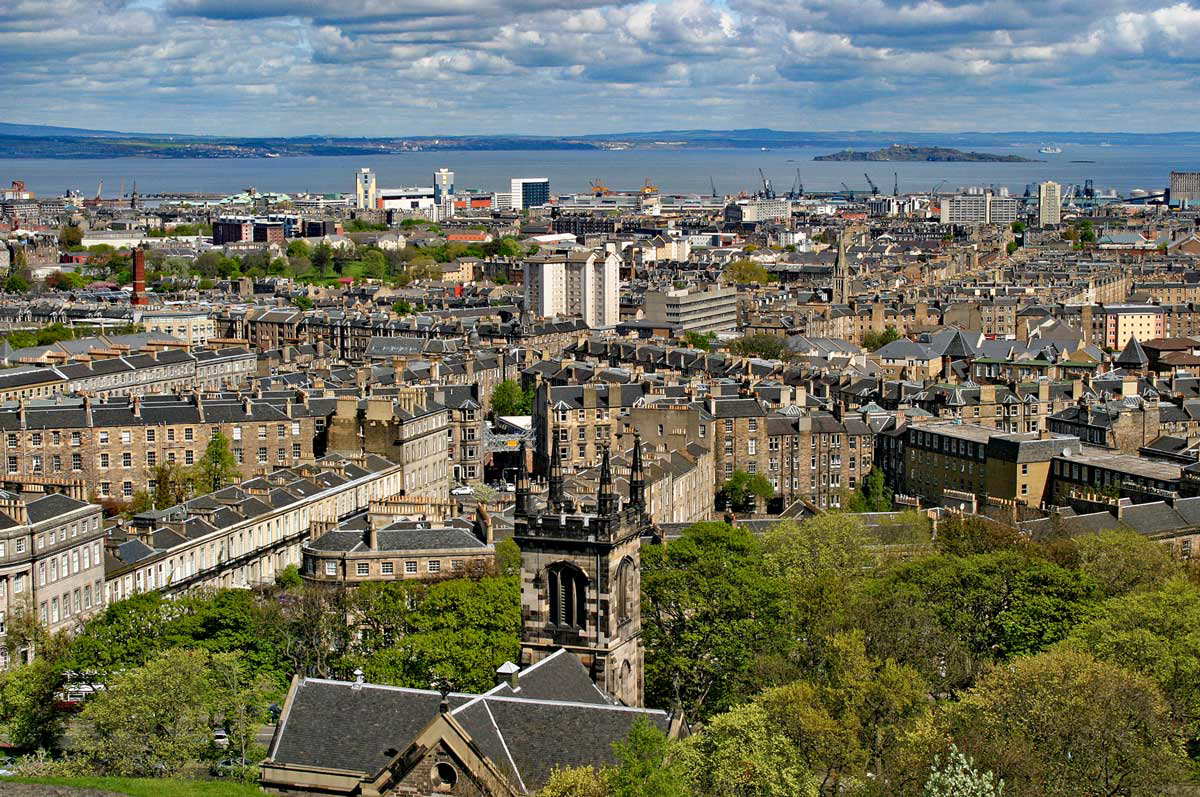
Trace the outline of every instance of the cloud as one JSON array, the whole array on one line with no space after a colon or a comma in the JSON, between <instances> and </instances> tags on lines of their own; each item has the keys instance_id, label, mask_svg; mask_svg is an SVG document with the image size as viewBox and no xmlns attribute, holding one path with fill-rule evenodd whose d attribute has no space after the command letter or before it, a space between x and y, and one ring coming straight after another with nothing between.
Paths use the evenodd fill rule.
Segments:
<instances>
[{"instance_id":1,"label":"cloud","mask_svg":"<svg viewBox=\"0 0 1200 797\"><path fill-rule=\"evenodd\" d=\"M988 129L1028 127L1032 107L1042 127L1200 128L1191 68L1200 57L1200 0L620 0L169 0L0 0L0 99L16 121L79 125L81 109L92 127L235 134L421 134L507 131L570 134L606 129L705 127Z\"/></svg>"}]
</instances>

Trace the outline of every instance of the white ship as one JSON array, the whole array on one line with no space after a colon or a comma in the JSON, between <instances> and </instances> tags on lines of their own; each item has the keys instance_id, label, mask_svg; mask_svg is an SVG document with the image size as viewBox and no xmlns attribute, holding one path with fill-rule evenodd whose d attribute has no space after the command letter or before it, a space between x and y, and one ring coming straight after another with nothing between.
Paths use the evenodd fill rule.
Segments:
<instances>
[{"instance_id":1,"label":"white ship","mask_svg":"<svg viewBox=\"0 0 1200 797\"><path fill-rule=\"evenodd\" d=\"M1061 154L1063 150L1059 147L1052 144L1041 146L1041 148L1037 151L1041 154Z\"/></svg>"}]
</instances>

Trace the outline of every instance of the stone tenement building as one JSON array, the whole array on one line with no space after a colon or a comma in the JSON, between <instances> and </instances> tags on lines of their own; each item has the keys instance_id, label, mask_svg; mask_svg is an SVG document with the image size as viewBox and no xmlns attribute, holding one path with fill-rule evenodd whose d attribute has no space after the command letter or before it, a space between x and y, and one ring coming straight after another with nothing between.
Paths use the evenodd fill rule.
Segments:
<instances>
[{"instance_id":1,"label":"stone tenement building","mask_svg":"<svg viewBox=\"0 0 1200 797\"><path fill-rule=\"evenodd\" d=\"M117 350L92 351L88 353L89 361L61 362L52 358L46 365L26 364L0 371L0 400L49 397L56 394L80 393L99 398L199 390L213 391L244 388L256 372L256 356L242 347L192 352L173 349L132 354Z\"/></svg>"},{"instance_id":2,"label":"stone tenement building","mask_svg":"<svg viewBox=\"0 0 1200 797\"><path fill-rule=\"evenodd\" d=\"M58 493L28 494L0 491L0 671L10 664L5 642L8 618L14 611L31 606L44 627L51 632L63 631L104 606L104 533L101 523L101 507ZM37 651L17 650L16 662L28 661Z\"/></svg>"},{"instance_id":3,"label":"stone tenement building","mask_svg":"<svg viewBox=\"0 0 1200 797\"><path fill-rule=\"evenodd\" d=\"M302 577L311 583L354 584L376 581L435 579L485 572L495 561L491 519L485 507L478 511L473 525L457 518L442 522L412 519L422 507L423 501L391 497L371 502L369 510L353 517L303 545ZM440 502L428 501L436 514Z\"/></svg>"},{"instance_id":4,"label":"stone tenement building","mask_svg":"<svg viewBox=\"0 0 1200 797\"><path fill-rule=\"evenodd\" d=\"M122 531L111 534L106 543L108 554L105 576L109 601L121 600L139 592L156 589L170 595L199 587L248 587L272 582L278 572L289 565L300 566L302 543L336 525L340 518L367 510L371 502L399 493L402 483L401 467L374 455L347 457L333 455L312 464L277 470L172 507L137 514Z\"/></svg>"},{"instance_id":5,"label":"stone tenement building","mask_svg":"<svg viewBox=\"0 0 1200 797\"><path fill-rule=\"evenodd\" d=\"M421 388L399 388L393 395L373 396L368 398L338 397L336 411L329 425L329 451L352 455L366 451L399 463L403 475L398 493L404 496L423 496L433 498L447 498L449 491L449 412L444 405L436 403Z\"/></svg>"},{"instance_id":6,"label":"stone tenement building","mask_svg":"<svg viewBox=\"0 0 1200 797\"><path fill-rule=\"evenodd\" d=\"M324 451L314 450L323 441L322 429L332 401L298 401L229 396L207 398L197 393L187 396L146 396L95 402L89 398L10 403L0 408L0 451L4 458L4 479L11 483L32 484L58 480L82 482L100 498L131 499L136 491L153 489L153 468L161 463L193 464L201 457L214 432L223 433L245 478L275 468L311 462Z\"/></svg>"},{"instance_id":7,"label":"stone tenement building","mask_svg":"<svg viewBox=\"0 0 1200 797\"><path fill-rule=\"evenodd\" d=\"M715 419L715 453L718 482L730 478L737 470L764 475L787 504L803 498L822 508L839 507L844 491L856 489L871 469L874 455L874 432L861 418L849 415L839 419L832 414L789 407L772 412L760 400L749 398L709 399L708 413Z\"/></svg>"}]
</instances>

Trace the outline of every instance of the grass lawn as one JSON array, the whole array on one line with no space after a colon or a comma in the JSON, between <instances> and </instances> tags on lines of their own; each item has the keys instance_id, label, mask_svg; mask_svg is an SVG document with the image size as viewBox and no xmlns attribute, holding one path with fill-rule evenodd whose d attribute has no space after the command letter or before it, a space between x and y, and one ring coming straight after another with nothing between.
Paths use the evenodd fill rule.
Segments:
<instances>
[{"instance_id":1,"label":"grass lawn","mask_svg":"<svg viewBox=\"0 0 1200 797\"><path fill-rule=\"evenodd\" d=\"M256 786L227 781L178 780L168 779L101 777L72 777L68 778L0 778L0 784L7 782L67 786L103 790L135 797L260 797L265 793Z\"/></svg>"}]
</instances>

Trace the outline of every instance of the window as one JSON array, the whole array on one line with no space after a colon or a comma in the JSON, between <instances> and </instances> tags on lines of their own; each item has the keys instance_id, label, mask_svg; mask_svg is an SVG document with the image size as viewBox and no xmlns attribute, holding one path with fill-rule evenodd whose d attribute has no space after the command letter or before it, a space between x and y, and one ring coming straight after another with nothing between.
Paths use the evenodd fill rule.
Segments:
<instances>
[{"instance_id":1,"label":"window","mask_svg":"<svg viewBox=\"0 0 1200 797\"><path fill-rule=\"evenodd\" d=\"M261 440L265 440L267 436L267 431L266 426L261 425L257 427L257 437Z\"/></svg>"},{"instance_id":2,"label":"window","mask_svg":"<svg viewBox=\"0 0 1200 797\"><path fill-rule=\"evenodd\" d=\"M109 433L106 431L100 431L98 435L98 442L101 444L107 444L109 441Z\"/></svg>"},{"instance_id":3,"label":"window","mask_svg":"<svg viewBox=\"0 0 1200 797\"><path fill-rule=\"evenodd\" d=\"M441 571L441 560L429 560L427 563L427 571L431 573L436 573Z\"/></svg>"},{"instance_id":4,"label":"window","mask_svg":"<svg viewBox=\"0 0 1200 797\"><path fill-rule=\"evenodd\" d=\"M756 418L750 418L748 421L748 431L752 432L756 432L758 428L758 422Z\"/></svg>"},{"instance_id":5,"label":"window","mask_svg":"<svg viewBox=\"0 0 1200 797\"><path fill-rule=\"evenodd\" d=\"M190 465L194 464L194 449L187 449L184 453L184 460L186 465Z\"/></svg>"},{"instance_id":6,"label":"window","mask_svg":"<svg viewBox=\"0 0 1200 797\"><path fill-rule=\"evenodd\" d=\"M81 446L81 433L77 431L73 431L71 434L71 446Z\"/></svg>"},{"instance_id":7,"label":"window","mask_svg":"<svg viewBox=\"0 0 1200 797\"><path fill-rule=\"evenodd\" d=\"M193 441L194 437L193 429L190 427L186 427L184 430L184 441Z\"/></svg>"},{"instance_id":8,"label":"window","mask_svg":"<svg viewBox=\"0 0 1200 797\"><path fill-rule=\"evenodd\" d=\"M242 431L241 427L234 427L232 430L232 439L239 442L242 438Z\"/></svg>"},{"instance_id":9,"label":"window","mask_svg":"<svg viewBox=\"0 0 1200 797\"><path fill-rule=\"evenodd\" d=\"M356 562L356 574L359 576L365 576L369 575L369 562Z\"/></svg>"},{"instance_id":10,"label":"window","mask_svg":"<svg viewBox=\"0 0 1200 797\"><path fill-rule=\"evenodd\" d=\"M727 433L732 433L733 429L733 419L725 419L724 424L724 431Z\"/></svg>"},{"instance_id":11,"label":"window","mask_svg":"<svg viewBox=\"0 0 1200 797\"><path fill-rule=\"evenodd\" d=\"M749 455L755 455L757 452L757 438L750 438L747 442Z\"/></svg>"},{"instance_id":12,"label":"window","mask_svg":"<svg viewBox=\"0 0 1200 797\"><path fill-rule=\"evenodd\" d=\"M122 452L122 468L128 468L132 467L132 456L131 452Z\"/></svg>"},{"instance_id":13,"label":"window","mask_svg":"<svg viewBox=\"0 0 1200 797\"><path fill-rule=\"evenodd\" d=\"M156 442L156 429L152 428L148 428L145 433L145 437L146 441L151 443Z\"/></svg>"},{"instance_id":14,"label":"window","mask_svg":"<svg viewBox=\"0 0 1200 797\"><path fill-rule=\"evenodd\" d=\"M286 426L283 424L279 424L277 427L277 435L278 439L285 439L287 435L286 434Z\"/></svg>"},{"instance_id":15,"label":"window","mask_svg":"<svg viewBox=\"0 0 1200 797\"><path fill-rule=\"evenodd\" d=\"M71 465L73 471L82 471L82 457L80 453L73 453L72 456L72 467Z\"/></svg>"},{"instance_id":16,"label":"window","mask_svg":"<svg viewBox=\"0 0 1200 797\"><path fill-rule=\"evenodd\" d=\"M291 426L292 432L292 436L299 436L301 433L301 426L299 422L292 422Z\"/></svg>"},{"instance_id":17,"label":"window","mask_svg":"<svg viewBox=\"0 0 1200 797\"><path fill-rule=\"evenodd\" d=\"M582 571L570 564L563 562L550 566L547 570L547 586L549 602L549 619L551 624L561 627L583 629L586 625L586 595L587 587L586 578Z\"/></svg>"},{"instance_id":18,"label":"window","mask_svg":"<svg viewBox=\"0 0 1200 797\"><path fill-rule=\"evenodd\" d=\"M176 438L174 427L167 429L167 442L174 442Z\"/></svg>"},{"instance_id":19,"label":"window","mask_svg":"<svg viewBox=\"0 0 1200 797\"><path fill-rule=\"evenodd\" d=\"M390 576L394 574L394 563L390 562L381 562L381 574Z\"/></svg>"},{"instance_id":20,"label":"window","mask_svg":"<svg viewBox=\"0 0 1200 797\"><path fill-rule=\"evenodd\" d=\"M122 488L122 494L124 498L132 498L134 493L133 484L131 481L124 481Z\"/></svg>"},{"instance_id":21,"label":"window","mask_svg":"<svg viewBox=\"0 0 1200 797\"><path fill-rule=\"evenodd\" d=\"M14 473L14 474L18 472L18 460L16 456L7 456L7 472L10 473Z\"/></svg>"},{"instance_id":22,"label":"window","mask_svg":"<svg viewBox=\"0 0 1200 797\"><path fill-rule=\"evenodd\" d=\"M152 451L146 451L146 465L150 467L155 467L157 463L157 457L156 452Z\"/></svg>"},{"instance_id":23,"label":"window","mask_svg":"<svg viewBox=\"0 0 1200 797\"><path fill-rule=\"evenodd\" d=\"M293 459L298 459L302 456L301 445L300 443L292 443L292 455Z\"/></svg>"},{"instance_id":24,"label":"window","mask_svg":"<svg viewBox=\"0 0 1200 797\"><path fill-rule=\"evenodd\" d=\"M405 561L405 573L410 575L418 573L418 563L415 561Z\"/></svg>"},{"instance_id":25,"label":"window","mask_svg":"<svg viewBox=\"0 0 1200 797\"><path fill-rule=\"evenodd\" d=\"M55 454L51 456L52 470L55 472L60 472L62 469L62 460L61 455Z\"/></svg>"},{"instance_id":26,"label":"window","mask_svg":"<svg viewBox=\"0 0 1200 797\"><path fill-rule=\"evenodd\" d=\"M131 430L124 430L120 432L121 443L127 445L131 443Z\"/></svg>"},{"instance_id":27,"label":"window","mask_svg":"<svg viewBox=\"0 0 1200 797\"><path fill-rule=\"evenodd\" d=\"M235 459L238 464L244 464L244 450L239 447L234 449L234 455Z\"/></svg>"},{"instance_id":28,"label":"window","mask_svg":"<svg viewBox=\"0 0 1200 797\"><path fill-rule=\"evenodd\" d=\"M6 435L6 442L8 447L17 447L18 443L18 436L14 433L10 433Z\"/></svg>"},{"instance_id":29,"label":"window","mask_svg":"<svg viewBox=\"0 0 1200 797\"><path fill-rule=\"evenodd\" d=\"M106 452L102 452L99 456L99 467L103 469L104 468L108 468L110 464L110 455Z\"/></svg>"},{"instance_id":30,"label":"window","mask_svg":"<svg viewBox=\"0 0 1200 797\"><path fill-rule=\"evenodd\" d=\"M41 432L32 432L31 435L31 444L34 446L41 446L43 442L43 436Z\"/></svg>"},{"instance_id":31,"label":"window","mask_svg":"<svg viewBox=\"0 0 1200 797\"><path fill-rule=\"evenodd\" d=\"M259 447L257 450L257 459L258 463L263 464L267 463L268 458L267 447Z\"/></svg>"}]
</instances>

